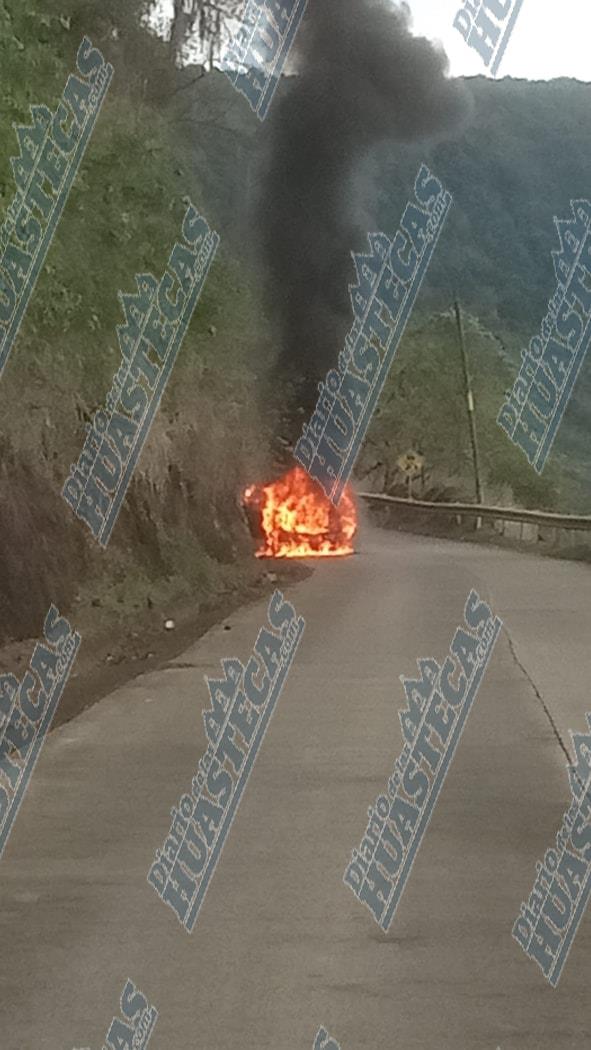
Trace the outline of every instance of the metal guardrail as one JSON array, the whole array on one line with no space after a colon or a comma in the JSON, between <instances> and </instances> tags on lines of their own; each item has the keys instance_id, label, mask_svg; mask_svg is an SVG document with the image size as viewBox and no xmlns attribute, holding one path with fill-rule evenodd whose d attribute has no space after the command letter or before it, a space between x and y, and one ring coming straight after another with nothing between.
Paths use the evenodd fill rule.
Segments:
<instances>
[{"instance_id":1,"label":"metal guardrail","mask_svg":"<svg viewBox=\"0 0 591 1050\"><path fill-rule=\"evenodd\" d=\"M591 530L591 516L562 515L556 513L497 507L476 504L429 502L375 493L357 492L357 496L366 500L386 503L417 510L461 516L467 516L491 520L508 521L571 530Z\"/></svg>"}]
</instances>

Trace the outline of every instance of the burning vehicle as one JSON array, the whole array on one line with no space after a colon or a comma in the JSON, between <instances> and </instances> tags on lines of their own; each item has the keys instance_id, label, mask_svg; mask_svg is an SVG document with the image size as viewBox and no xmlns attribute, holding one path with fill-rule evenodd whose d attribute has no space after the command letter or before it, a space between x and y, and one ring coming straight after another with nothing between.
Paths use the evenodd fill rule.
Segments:
<instances>
[{"instance_id":1,"label":"burning vehicle","mask_svg":"<svg viewBox=\"0 0 591 1050\"><path fill-rule=\"evenodd\" d=\"M350 555L354 553L352 541L357 529L357 513L352 490L348 486L336 508L303 468L296 466L274 482L266 485L251 485L244 491L243 504L251 532L259 544L255 556L274 558L300 558Z\"/></svg>"},{"instance_id":2,"label":"burning vehicle","mask_svg":"<svg viewBox=\"0 0 591 1050\"><path fill-rule=\"evenodd\" d=\"M269 312L276 322L277 352L260 399L266 413L270 408L281 422L282 443L293 451L301 434L303 420L312 417L318 400L319 383L336 364L351 324L351 253L365 243L366 203L372 195L373 167L366 164L373 151L387 143L411 143L459 126L471 109L463 84L448 77L448 63L444 51L412 33L410 8L387 0L326 0L309 4L290 53L296 75L287 79L268 118L252 199L254 239ZM257 557L296 558L351 555L357 526L357 514L352 490L347 486L335 507L305 470L296 465L271 484L252 484L243 494L243 507L258 545Z\"/></svg>"}]
</instances>

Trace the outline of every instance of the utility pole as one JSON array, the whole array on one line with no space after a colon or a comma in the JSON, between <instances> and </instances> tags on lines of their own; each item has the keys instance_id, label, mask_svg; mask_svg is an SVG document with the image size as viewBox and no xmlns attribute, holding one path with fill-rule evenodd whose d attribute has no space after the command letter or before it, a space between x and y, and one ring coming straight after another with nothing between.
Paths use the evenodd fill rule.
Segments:
<instances>
[{"instance_id":1,"label":"utility pole","mask_svg":"<svg viewBox=\"0 0 591 1050\"><path fill-rule=\"evenodd\" d=\"M454 304L458 329L464 380L464 387L466 400L475 482L476 502L482 505L483 499L475 418L475 410L467 359L460 306L457 299ZM476 530L482 526L482 518L476 518Z\"/></svg>"}]
</instances>

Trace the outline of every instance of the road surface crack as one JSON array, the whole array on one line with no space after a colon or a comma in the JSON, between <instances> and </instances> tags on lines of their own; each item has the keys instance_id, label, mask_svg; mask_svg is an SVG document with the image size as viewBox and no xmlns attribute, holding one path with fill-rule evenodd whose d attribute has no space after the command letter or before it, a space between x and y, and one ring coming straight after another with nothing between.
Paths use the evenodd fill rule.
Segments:
<instances>
[{"instance_id":1,"label":"road surface crack","mask_svg":"<svg viewBox=\"0 0 591 1050\"><path fill-rule=\"evenodd\" d=\"M174 669L188 669L193 668L198 669L202 669L205 665L196 663L186 662L169 662L162 668L163 670Z\"/></svg>"},{"instance_id":2,"label":"road surface crack","mask_svg":"<svg viewBox=\"0 0 591 1050\"><path fill-rule=\"evenodd\" d=\"M574 760L569 753L568 749L560 733L555 721L549 708L535 682L527 669L517 655L515 644L505 624L504 630L507 637L511 653L515 662L527 679L535 695L539 701L557 740L568 761L569 765L573 764Z\"/></svg>"}]
</instances>

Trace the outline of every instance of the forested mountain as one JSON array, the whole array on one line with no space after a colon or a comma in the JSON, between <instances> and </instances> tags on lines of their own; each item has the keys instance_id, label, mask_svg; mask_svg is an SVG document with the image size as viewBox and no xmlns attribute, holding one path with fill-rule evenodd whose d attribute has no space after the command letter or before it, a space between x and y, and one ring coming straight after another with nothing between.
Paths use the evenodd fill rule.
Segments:
<instances>
[{"instance_id":1,"label":"forested mountain","mask_svg":"<svg viewBox=\"0 0 591 1050\"><path fill-rule=\"evenodd\" d=\"M556 284L550 252L559 245L553 219L569 216L571 199L591 197L590 163L591 159L591 85L565 79L544 82L476 77L464 81L473 104L470 119L448 140L382 146L371 158L359 157L360 169L367 171L362 190L363 212L374 228L395 232L421 160L427 163L455 197L441 249L433 261L425 287L428 305L438 308L449 301L455 290L469 309L507 333L533 334ZM201 175L223 222L226 207L229 212L228 235L234 222L247 221L247 206L256 186L257 158L265 149L265 126L260 127L221 74L212 73L183 90L182 115L173 126L191 127L192 149L201 166ZM194 74L186 69L179 75L188 85ZM227 149L234 150L234 164L227 164ZM291 78L287 78L281 89L288 92Z\"/></svg>"},{"instance_id":2,"label":"forested mountain","mask_svg":"<svg viewBox=\"0 0 591 1050\"><path fill-rule=\"evenodd\" d=\"M175 68L167 44L142 27L143 0L30 0L0 0L0 212L5 213L15 192L10 160L17 148L13 123L27 123L31 102L56 108L85 34L115 68L115 75L2 379L0 439L0 527L10 559L0 551L4 601L10 609L22 583L22 566L30 561L31 601L24 621L5 630L34 632L50 597L67 609L84 578L88 598L119 609L121 571L140 606L158 583L169 594L196 581L203 593L219 588L220 577L233 578L237 545L245 541L236 502L244 484L272 469L269 438L276 432L275 419L260 396L278 350L272 300L265 296L267 278L257 250L258 224L254 209L269 136L269 121L261 125L222 73L197 67ZM425 160L454 195L454 203L395 364L359 471L372 469L376 442L392 461L412 443L423 445L434 480L471 498L473 490L455 333L447 311L455 293L466 312L466 342L473 370L486 493L531 506L590 510L589 397L591 364L587 361L541 480L493 422L502 394L515 377L518 348L535 333L556 283L550 253L557 245L553 216L566 217L571 199L589 196L591 86L565 80L543 83L473 78L464 83L473 104L467 122L444 139L395 146L386 140L372 156L358 157L359 229L396 232L420 162ZM84 542L59 493L70 463L79 455L85 424L104 399L120 361L114 328L122 320L118 291L133 289L135 273L161 273L177 234L188 196L221 234L221 247L184 344L108 553L99 555ZM286 77L278 90L289 93L294 81ZM363 233L350 250L365 249Z\"/></svg>"},{"instance_id":3,"label":"forested mountain","mask_svg":"<svg viewBox=\"0 0 591 1050\"><path fill-rule=\"evenodd\" d=\"M454 196L454 204L416 308L419 315L427 309L446 309L456 294L464 308L497 338L487 341L486 355L496 373L499 405L504 387L511 386L518 370L518 352L537 332L557 284L551 252L560 246L553 218L570 219L570 200L591 197L590 161L591 157L591 85L564 79L547 82L531 82L506 78L498 82L478 77L466 82L474 103L471 120L455 141L381 149L378 166L379 195L376 216L379 229L395 230L419 162L424 158ZM542 479L556 486L559 504L591 511L591 358L586 358ZM506 479L510 485L519 470L519 487L537 488L527 464L515 462ZM512 461L514 450L502 434L496 466ZM483 353L478 336L468 331L468 349L474 356ZM476 385L483 369L475 359Z\"/></svg>"},{"instance_id":4,"label":"forested mountain","mask_svg":"<svg viewBox=\"0 0 591 1050\"><path fill-rule=\"evenodd\" d=\"M454 196L454 205L445 234L445 241L429 273L429 289L441 299L449 298L453 286L469 308L505 330L534 334L556 285L550 252L559 246L553 219L570 217L570 199L591 198L589 163L591 156L591 85L564 79L542 83L506 78L498 82L479 77L465 81L474 103L471 121L455 141L384 150L380 162L378 220L381 227L395 226L411 179L421 159L425 159Z\"/></svg>"},{"instance_id":5,"label":"forested mountain","mask_svg":"<svg viewBox=\"0 0 591 1050\"><path fill-rule=\"evenodd\" d=\"M370 157L360 157L356 186L361 228L396 232L420 163L425 160L453 195L454 203L409 325L422 325L431 313L447 310L454 298L492 334L486 349L498 378L499 398L518 372L519 349L537 332L557 283L551 253L559 247L554 218L570 218L570 200L591 197L591 120L591 85L565 79L546 82L476 77L465 80L471 111L463 126L446 139L392 145L386 142ZM252 272L257 270L256 225L252 210L260 167L264 163L266 127L260 127L221 75L213 73L185 89L187 95L194 91L192 104L183 99L184 117L194 127L193 155L220 225ZM572 478L561 499L588 507L591 466L589 403L591 394L591 361L585 362L545 472L563 490L560 479ZM188 83L193 78L190 69L179 75ZM351 249L364 249L364 236ZM524 460L523 475L532 473ZM281 90L290 91L289 77ZM436 383L440 363L432 374Z\"/></svg>"}]
</instances>

